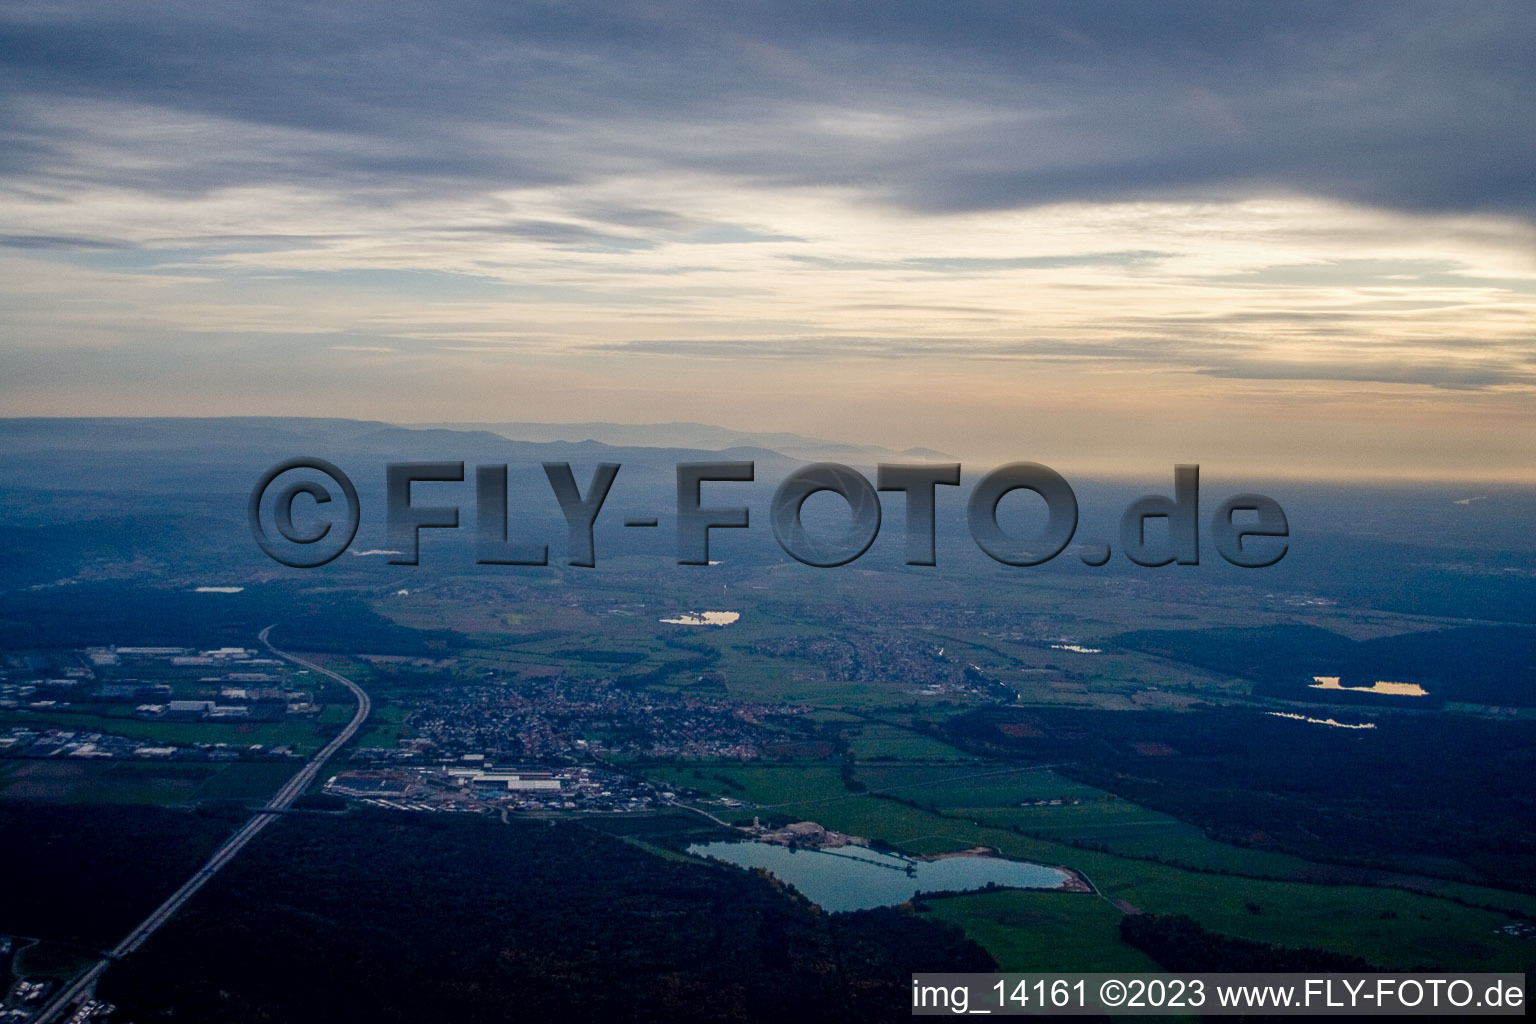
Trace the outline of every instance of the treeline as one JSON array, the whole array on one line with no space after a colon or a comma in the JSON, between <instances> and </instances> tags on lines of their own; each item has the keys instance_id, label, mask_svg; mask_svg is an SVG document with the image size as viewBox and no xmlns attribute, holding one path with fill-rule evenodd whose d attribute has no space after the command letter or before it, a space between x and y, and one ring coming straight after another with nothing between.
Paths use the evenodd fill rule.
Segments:
<instances>
[{"instance_id":1,"label":"treeline","mask_svg":"<svg viewBox=\"0 0 1536 1024\"><path fill-rule=\"evenodd\" d=\"M375 613L360 596L329 591L315 592L277 583L254 585L234 594L199 594L188 588L105 582L0 594L0 647L8 649L75 648L100 645L127 645L208 647L229 646L256 647L259 630L276 623L271 640L285 650L376 654L440 658L467 646L464 637L449 630L419 630L399 625Z\"/></svg>"},{"instance_id":2,"label":"treeline","mask_svg":"<svg viewBox=\"0 0 1536 1024\"><path fill-rule=\"evenodd\" d=\"M849 913L838 913L830 916L831 931L845 982L850 1022L877 1022L907 1020L911 1017L911 975L916 964L947 963L946 972L990 973L998 969L996 961L957 927L890 906ZM784 1013L778 1019L782 1020L792 1014Z\"/></svg>"},{"instance_id":3,"label":"treeline","mask_svg":"<svg viewBox=\"0 0 1536 1024\"><path fill-rule=\"evenodd\" d=\"M669 648L688 651L692 656L667 661L647 671L641 672L630 672L620 675L615 681L615 685L625 689L638 690L664 683L678 674L701 675L713 669L721 658L720 650L704 644L693 644L669 639L664 645Z\"/></svg>"},{"instance_id":4,"label":"treeline","mask_svg":"<svg viewBox=\"0 0 1536 1024\"><path fill-rule=\"evenodd\" d=\"M1536 794L1527 783L1536 770L1536 722L1488 720L1456 715L1393 715L1380 718L1376 729L1346 731L1280 718L1250 709L1212 708L1193 713L1001 708L965 712L946 723L950 741L977 754L1029 762L1067 763L1057 772L1196 824L1223 841L1285 850L1313 860L1430 872L1422 856L1460 861L1466 868L1450 875L1520 889L1536 888L1536 837L1524 824L1536 818Z\"/></svg>"},{"instance_id":5,"label":"treeline","mask_svg":"<svg viewBox=\"0 0 1536 1024\"><path fill-rule=\"evenodd\" d=\"M1120 938L1146 954L1170 972L1240 972L1247 973L1334 972L1367 973L1382 970L1359 957L1308 947L1284 947L1209 931L1187 915L1130 914L1121 919Z\"/></svg>"},{"instance_id":6,"label":"treeline","mask_svg":"<svg viewBox=\"0 0 1536 1024\"><path fill-rule=\"evenodd\" d=\"M414 815L371 811L282 819L253 843L139 953L112 968L100 991L135 1020L187 1019L229 1022L371 1020L380 1022L549 1020L570 1021L743 1021L866 1022L908 1019L910 973L916 971L987 971L995 965L986 953L955 930L898 910L828 915L761 875L729 866L662 859L613 837L570 823L500 823L464 816Z\"/></svg>"},{"instance_id":7,"label":"treeline","mask_svg":"<svg viewBox=\"0 0 1536 1024\"><path fill-rule=\"evenodd\" d=\"M4 896L0 900L0 933L34 936L102 950L116 944L203 862L249 813L242 807L211 806L200 812L136 805L59 805L0 802L0 878L4 879Z\"/></svg>"},{"instance_id":8,"label":"treeline","mask_svg":"<svg viewBox=\"0 0 1536 1024\"><path fill-rule=\"evenodd\" d=\"M1380 706L1427 708L1444 700L1500 705L1536 706L1536 630L1526 626L1473 626L1408 633L1357 641L1315 626L1281 625L1253 628L1221 628L1198 630L1133 631L1114 638L1114 644L1201 667L1222 675L1239 676L1262 684L1260 692L1313 701L1347 701L1362 695L1307 689L1314 675L1337 675L1344 686L1370 687L1377 680L1420 682L1429 696L1413 698L1374 695L1364 697Z\"/></svg>"},{"instance_id":9,"label":"treeline","mask_svg":"<svg viewBox=\"0 0 1536 1024\"><path fill-rule=\"evenodd\" d=\"M1190 863L1179 858L1152 853L1118 850L1103 842L1058 834L1051 831L1028 829L1020 825L988 822L983 812L979 821L988 827L1075 849L1107 854L1125 860L1158 864L1193 873L1276 882L1298 881L1296 874L1279 874ZM1335 856L1330 858L1312 857L1311 863L1335 865L1342 870L1337 877L1310 874L1304 879L1308 885L1337 886L1368 886L1432 896L1461 906L1503 914L1527 921L1530 916L1519 907L1472 901L1454 893L1446 892L1428 879L1418 886L1400 881L1385 881L1376 876L1381 871L1358 859L1351 863ZM943 818L969 823L978 821L977 812L972 808L967 815L956 814L938 807L933 801L922 802L890 793L871 793L871 797L907 806ZM1228 840L1229 844L1246 847L1252 844Z\"/></svg>"},{"instance_id":10,"label":"treeline","mask_svg":"<svg viewBox=\"0 0 1536 1024\"><path fill-rule=\"evenodd\" d=\"M555 651L553 656L561 659L591 663L625 665L634 664L644 660L647 656L644 652L634 651L621 651L581 648L568 648Z\"/></svg>"}]
</instances>

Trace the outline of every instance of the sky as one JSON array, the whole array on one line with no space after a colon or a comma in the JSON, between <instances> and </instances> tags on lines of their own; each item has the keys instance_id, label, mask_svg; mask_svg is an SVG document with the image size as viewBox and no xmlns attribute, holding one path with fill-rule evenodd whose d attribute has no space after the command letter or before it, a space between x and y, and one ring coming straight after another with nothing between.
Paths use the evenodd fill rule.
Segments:
<instances>
[{"instance_id":1,"label":"sky","mask_svg":"<svg viewBox=\"0 0 1536 1024\"><path fill-rule=\"evenodd\" d=\"M985 461L1032 458L1067 472L1136 473L1191 460L1233 475L1536 481L1536 8L1527 3L1151 3L887 2L269 4L9 1L0 8L0 415L303 415L434 421L697 421L904 448L918 445Z\"/></svg>"}]
</instances>

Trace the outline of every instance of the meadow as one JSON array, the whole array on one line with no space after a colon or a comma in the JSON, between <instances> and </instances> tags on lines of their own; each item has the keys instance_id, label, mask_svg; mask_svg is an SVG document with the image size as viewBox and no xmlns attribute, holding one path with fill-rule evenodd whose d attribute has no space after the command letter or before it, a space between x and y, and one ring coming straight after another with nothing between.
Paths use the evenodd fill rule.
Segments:
<instances>
[{"instance_id":1,"label":"meadow","mask_svg":"<svg viewBox=\"0 0 1536 1024\"><path fill-rule=\"evenodd\" d=\"M1280 945L1316 947L1358 956L1385 968L1525 970L1532 956L1528 942L1498 933L1513 911L1536 915L1536 897L1467 885L1435 883L1439 895L1380 886L1265 879L1243 874L1259 867L1305 867L1300 858L1256 859L1253 851L1182 837L1212 864L1203 872L1024 834L993 823L993 817L1024 810L1000 806L976 807L978 791L1002 800L1049 798L1073 785L1046 774L1004 768L988 779L969 766L857 765L853 777L866 784L885 783L889 794L849 792L837 766L825 764L747 764L718 762L648 767L650 776L671 785L751 803L731 812L710 804L710 812L726 821L749 822L754 815L791 820L812 820L834 830L887 842L911 855L930 855L987 845L1006 857L1072 868L1090 881L1097 894L1062 894L1050 905L1060 927L1072 907L1083 907L1083 929L1070 941L1051 948L1032 935L1034 917L990 909L992 896L975 896L977 910L947 909L949 900L933 901L931 914L971 914L977 929L969 933L996 955L1022 958L1032 949L1058 948L1054 969L1092 970L1096 964L1130 962L1114 928L1105 925L1124 911L1187 914L1212 931ZM1108 820L1121 819L1126 831L1168 832L1164 819L1122 800L1093 800L1061 811L1089 808L1086 819L1098 815L1100 832ZM899 794L935 804L935 811L889 798Z\"/></svg>"}]
</instances>

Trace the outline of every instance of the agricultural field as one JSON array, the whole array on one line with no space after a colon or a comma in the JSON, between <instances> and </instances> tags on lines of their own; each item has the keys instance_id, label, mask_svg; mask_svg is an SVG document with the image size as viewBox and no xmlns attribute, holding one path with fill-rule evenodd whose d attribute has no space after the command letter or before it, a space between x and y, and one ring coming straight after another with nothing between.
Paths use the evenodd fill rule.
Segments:
<instances>
[{"instance_id":1,"label":"agricultural field","mask_svg":"<svg viewBox=\"0 0 1536 1024\"><path fill-rule=\"evenodd\" d=\"M245 747L255 744L267 746L290 746L300 755L311 754L323 746L328 738L323 731L327 725L334 727L338 716L343 723L351 713L338 706L316 718L295 718L278 722L248 722L172 721L66 711L0 713L0 726L22 725L37 728L54 728L84 732L110 733L154 745L226 744Z\"/></svg>"},{"instance_id":2,"label":"agricultural field","mask_svg":"<svg viewBox=\"0 0 1536 1024\"><path fill-rule=\"evenodd\" d=\"M42 801L75 804L127 804L172 805L212 800L238 800L261 803L299 770L299 762L238 763L51 760L16 760L0 761L0 800Z\"/></svg>"},{"instance_id":3,"label":"agricultural field","mask_svg":"<svg viewBox=\"0 0 1536 1024\"><path fill-rule=\"evenodd\" d=\"M1106 900L1084 899L1072 893L1010 891L972 894L927 900L924 914L958 926L996 958L1002 972L1062 971L1083 972L1157 972L1162 969L1144 954L1120 940L1118 930L1123 913Z\"/></svg>"},{"instance_id":4,"label":"agricultural field","mask_svg":"<svg viewBox=\"0 0 1536 1024\"><path fill-rule=\"evenodd\" d=\"M865 775L871 766L858 766L855 778L900 786L892 795L933 789L938 812L873 793L853 793L844 788L837 767L825 765L708 764L649 769L652 778L753 803L719 817L748 822L754 814L815 821L830 829L884 841L919 857L986 845L1011 858L1072 868L1086 877L1099 894L1061 894L1061 907L1096 905L1089 915L1120 910L1187 914L1212 931L1280 945L1313 946L1361 957L1374 964L1393 969L1478 965L1487 970L1525 970L1531 956L1528 942L1496 932L1511 919L1506 910L1536 913L1536 898L1473 886L1439 886L1441 896L1377 886L1267 880L1241 875L1248 851L1211 842L1204 853L1213 857L1219 848L1231 851L1231 862L1216 870L1195 871L1023 834L987 823L986 814L1006 813L1009 808L944 807L940 801L977 798L971 782L983 782L1009 801L1023 793L1058 793L1059 781L1033 773L1004 769L992 780L966 778L967 769L953 770L948 790L939 772L928 766L877 766L882 775ZM1009 929L1027 932L1026 918L993 913L985 927L987 948L1028 950L1033 939L1023 934L1008 938ZM1087 963L1115 956L1114 943L1099 943L1090 936L1117 934L1090 927L1084 934ZM1147 812L1123 801L1099 800L1078 807L1112 807L1128 821ZM1455 899L1504 909L1497 910L1465 905Z\"/></svg>"},{"instance_id":5,"label":"agricultural field","mask_svg":"<svg viewBox=\"0 0 1536 1024\"><path fill-rule=\"evenodd\" d=\"M880 721L867 721L863 724L850 726L843 731L851 756L858 760L923 761L935 760L948 762L974 760L971 756L938 739Z\"/></svg>"}]
</instances>

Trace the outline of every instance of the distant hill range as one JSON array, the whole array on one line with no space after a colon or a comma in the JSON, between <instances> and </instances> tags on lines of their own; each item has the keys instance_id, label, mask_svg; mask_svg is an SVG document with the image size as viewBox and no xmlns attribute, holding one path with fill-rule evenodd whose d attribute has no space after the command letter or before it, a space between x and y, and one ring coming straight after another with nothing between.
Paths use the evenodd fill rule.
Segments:
<instances>
[{"instance_id":1,"label":"distant hill range","mask_svg":"<svg viewBox=\"0 0 1536 1024\"><path fill-rule=\"evenodd\" d=\"M798 462L836 461L869 467L880 461L956 460L926 448L899 452L878 446L845 444L784 433L751 434L703 424L423 424L404 426L384 422L332 418L258 417L62 418L0 418L0 465L12 487L133 490L236 485L248 487L255 474L281 456L308 455L389 461L416 459L536 464L543 461L620 462L634 472L670 473L678 461L756 461L761 479L780 478Z\"/></svg>"},{"instance_id":2,"label":"distant hill range","mask_svg":"<svg viewBox=\"0 0 1536 1024\"><path fill-rule=\"evenodd\" d=\"M0 591L67 579L139 576L150 564L168 571L271 570L251 540L244 512L252 486L277 461L301 455L328 459L352 477L366 509L358 542L363 551L384 545L384 466L399 461L463 461L467 480L453 493L471 521L473 466L505 464L518 515L531 535L565 536L565 524L539 463L568 462L584 488L598 462L620 463L603 550L672 555L674 532L666 527L647 533L623 528L623 514L664 515L676 505L676 464L703 461L753 461L754 483L710 488L719 500L751 506L754 530L717 537L739 559L784 559L767 526L770 497L780 481L805 461L839 461L870 475L879 462L965 461L961 488L939 488L937 533L954 569L963 557L985 558L970 539L965 513L968 489L990 467L922 448L900 450L778 432L756 433L703 424L526 423L400 424L339 418L245 417L75 418L0 418L0 524L7 532L7 558L0 566ZM1114 542L1116 557L1094 574L1104 578L1127 574L1145 585L1241 584L1289 607L1361 607L1456 619L1468 624L1536 624L1536 489L1516 484L1451 482L1393 487L1273 480L1203 470L1201 484L1202 564L1146 569L1121 558L1117 539L1122 509L1141 494L1170 492L1170 474L1134 481L1081 477L1063 464L1081 508L1078 537ZM1233 568L1214 556L1205 523L1221 497L1248 489L1272 496L1286 509L1292 535L1291 550L1279 565L1260 571ZM1293 665L1303 687L1313 673L1338 674L1309 657ZM891 533L902 528L901 498L886 495ZM1084 571L1070 555L1038 571ZM435 543L471 544L467 528ZM1272 660L1272 644L1238 653ZM1001 568L989 560L974 562L973 570L992 574ZM1023 586L1032 573L1006 572ZM1034 528L1021 518L1010 527L1021 532Z\"/></svg>"},{"instance_id":3,"label":"distant hill range","mask_svg":"<svg viewBox=\"0 0 1536 1024\"><path fill-rule=\"evenodd\" d=\"M468 463L513 463L536 467L542 461L617 462L634 472L670 475L677 462L705 460L756 461L761 477L783 476L803 457L752 444L723 447L677 446L658 440L647 443L645 428L633 428L633 441L510 439L507 434L470 425L404 427L384 422L323 418L263 417L185 418L0 418L0 469L9 485L33 488L139 490L246 488L266 466L283 457L307 455L381 463L404 460L462 460ZM561 431L544 424L548 431L579 435L577 427Z\"/></svg>"},{"instance_id":4,"label":"distant hill range","mask_svg":"<svg viewBox=\"0 0 1536 1024\"><path fill-rule=\"evenodd\" d=\"M876 445L851 444L783 432L745 432L707 424L684 422L649 424L622 424L606 422L567 423L508 422L504 423L443 423L406 425L418 429L439 429L487 431L515 441L538 442L565 442L594 441L609 445L693 449L717 451L743 447L768 449L791 458L808 461L868 462L895 458L956 461L952 456L932 449L916 447L899 451Z\"/></svg>"}]
</instances>

